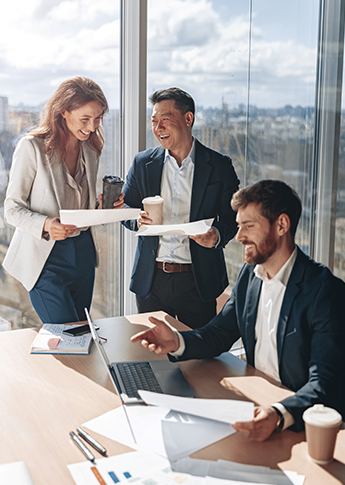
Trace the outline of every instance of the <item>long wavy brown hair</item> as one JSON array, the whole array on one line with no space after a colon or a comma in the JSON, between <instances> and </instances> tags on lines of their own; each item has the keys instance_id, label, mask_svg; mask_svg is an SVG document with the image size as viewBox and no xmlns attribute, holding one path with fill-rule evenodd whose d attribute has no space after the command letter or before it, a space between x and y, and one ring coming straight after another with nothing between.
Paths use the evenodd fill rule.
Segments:
<instances>
[{"instance_id":1,"label":"long wavy brown hair","mask_svg":"<svg viewBox=\"0 0 345 485\"><path fill-rule=\"evenodd\" d=\"M65 111L70 112L81 107L90 102L96 101L100 102L102 109L102 117L109 109L107 101L103 92L99 85L90 79L82 76L77 76L66 80L61 84L51 98L47 102L41 115L41 119L39 125L30 131L31 135L44 139L44 151L50 158L58 151L63 159L66 154L66 145L69 133L66 122L61 113ZM104 145L104 135L102 123L94 132L91 132L87 143L96 150L99 157Z\"/></svg>"}]
</instances>

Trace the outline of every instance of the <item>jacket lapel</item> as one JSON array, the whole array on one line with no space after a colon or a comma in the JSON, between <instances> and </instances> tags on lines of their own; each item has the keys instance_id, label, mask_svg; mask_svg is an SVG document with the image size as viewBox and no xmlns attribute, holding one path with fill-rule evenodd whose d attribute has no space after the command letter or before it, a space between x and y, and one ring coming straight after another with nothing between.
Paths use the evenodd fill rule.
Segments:
<instances>
[{"instance_id":1,"label":"jacket lapel","mask_svg":"<svg viewBox=\"0 0 345 485\"><path fill-rule=\"evenodd\" d=\"M59 211L64 208L65 192L65 180L64 176L62 163L64 163L59 156L54 156L53 160L46 157L46 162L50 172L54 191L56 198Z\"/></svg>"},{"instance_id":2,"label":"jacket lapel","mask_svg":"<svg viewBox=\"0 0 345 485\"><path fill-rule=\"evenodd\" d=\"M286 289L277 326L277 342L278 364L280 368L282 351L284 339L286 333L287 325L293 302L300 290L300 282L302 281L306 266L305 263L305 256L297 246L297 251L298 251L295 263L292 270Z\"/></svg>"},{"instance_id":3,"label":"jacket lapel","mask_svg":"<svg viewBox=\"0 0 345 485\"><path fill-rule=\"evenodd\" d=\"M149 160L146 164L146 168L147 186L149 191L149 195L153 196L160 195L161 191L161 182L163 165L165 152L162 147L158 147L152 154Z\"/></svg>"},{"instance_id":4,"label":"jacket lapel","mask_svg":"<svg viewBox=\"0 0 345 485\"><path fill-rule=\"evenodd\" d=\"M97 173L98 167L98 161L97 157L96 152L89 147L84 143L82 145L82 152L85 163L86 176L87 176L89 192L89 209L95 209L96 199L96 194L95 190Z\"/></svg>"},{"instance_id":5,"label":"jacket lapel","mask_svg":"<svg viewBox=\"0 0 345 485\"><path fill-rule=\"evenodd\" d=\"M254 362L255 336L255 329L258 307L262 283L261 279L256 277L253 272L253 277L252 282L248 284L248 295L246 299L247 303L247 307L245 312L246 316L245 341L247 358L249 365L254 366Z\"/></svg>"},{"instance_id":6,"label":"jacket lapel","mask_svg":"<svg viewBox=\"0 0 345 485\"><path fill-rule=\"evenodd\" d=\"M190 221L194 221L197 220L198 214L199 209L202 204L203 197L208 184L209 178L211 174L212 170L212 165L208 164L211 158L208 152L200 142L196 138L195 140L196 145L194 175L192 191L191 202Z\"/></svg>"}]
</instances>

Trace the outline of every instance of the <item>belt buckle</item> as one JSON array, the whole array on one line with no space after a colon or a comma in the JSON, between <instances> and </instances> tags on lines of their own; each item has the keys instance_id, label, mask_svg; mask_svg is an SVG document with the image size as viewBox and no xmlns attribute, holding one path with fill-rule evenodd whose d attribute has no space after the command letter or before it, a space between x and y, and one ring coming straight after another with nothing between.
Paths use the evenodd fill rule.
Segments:
<instances>
[{"instance_id":1,"label":"belt buckle","mask_svg":"<svg viewBox=\"0 0 345 485\"><path fill-rule=\"evenodd\" d=\"M166 264L175 264L171 261L163 261L163 266L162 268L163 272L168 273L169 275L170 271L166 270Z\"/></svg>"}]
</instances>

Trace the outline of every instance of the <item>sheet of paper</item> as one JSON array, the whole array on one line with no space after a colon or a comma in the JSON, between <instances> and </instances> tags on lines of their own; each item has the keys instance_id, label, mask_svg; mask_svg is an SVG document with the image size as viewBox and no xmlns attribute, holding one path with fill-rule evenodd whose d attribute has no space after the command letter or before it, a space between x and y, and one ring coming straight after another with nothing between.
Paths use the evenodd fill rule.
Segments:
<instances>
[{"instance_id":1,"label":"sheet of paper","mask_svg":"<svg viewBox=\"0 0 345 485\"><path fill-rule=\"evenodd\" d=\"M211 463L208 473L209 476L227 480L229 479L241 482L254 483L269 485L292 485L293 482L280 470L276 470L261 466L256 466L240 464L223 460L219 460L216 462Z\"/></svg>"},{"instance_id":2,"label":"sheet of paper","mask_svg":"<svg viewBox=\"0 0 345 485\"><path fill-rule=\"evenodd\" d=\"M160 235L158 236L167 235L194 235L205 234L209 230L212 225L214 219L208 219L204 220L181 224L167 225L142 225L136 233L136 236L153 236Z\"/></svg>"},{"instance_id":3,"label":"sheet of paper","mask_svg":"<svg viewBox=\"0 0 345 485\"><path fill-rule=\"evenodd\" d=\"M157 406L206 418L231 424L240 421L251 421L254 417L254 404L249 402L233 400L219 400L209 399L187 398L156 393L145 391L139 391L140 395L146 404Z\"/></svg>"},{"instance_id":4,"label":"sheet of paper","mask_svg":"<svg viewBox=\"0 0 345 485\"><path fill-rule=\"evenodd\" d=\"M262 482L252 481L248 482L240 481L229 479L221 479L207 476L205 480L205 485L227 485L225 484L232 485L258 485L262 484Z\"/></svg>"},{"instance_id":5,"label":"sheet of paper","mask_svg":"<svg viewBox=\"0 0 345 485\"><path fill-rule=\"evenodd\" d=\"M224 460L212 461L196 459L186 457L172 463L172 469L177 472L186 473L195 476L199 476L221 480L232 480L236 483L250 483L270 485L270 484L279 485L303 485L305 477L292 471L285 471L273 469L263 466L256 466L237 463ZM223 483L214 481L213 483ZM212 483L210 480L208 483Z\"/></svg>"},{"instance_id":6,"label":"sheet of paper","mask_svg":"<svg viewBox=\"0 0 345 485\"><path fill-rule=\"evenodd\" d=\"M16 462L5 464L0 464L0 483L4 485L10 484L17 485L34 485L27 466L23 461Z\"/></svg>"},{"instance_id":7,"label":"sheet of paper","mask_svg":"<svg viewBox=\"0 0 345 485\"><path fill-rule=\"evenodd\" d=\"M60 210L60 220L62 224L67 224L74 225L77 227L85 227L122 221L124 220L137 219L140 209L125 208L123 209L103 209L91 210L93 209L85 210Z\"/></svg>"},{"instance_id":8,"label":"sheet of paper","mask_svg":"<svg viewBox=\"0 0 345 485\"><path fill-rule=\"evenodd\" d=\"M120 443L132 448L137 449L137 446L135 442L124 411L124 405L119 407L83 424L87 428Z\"/></svg>"}]
</instances>

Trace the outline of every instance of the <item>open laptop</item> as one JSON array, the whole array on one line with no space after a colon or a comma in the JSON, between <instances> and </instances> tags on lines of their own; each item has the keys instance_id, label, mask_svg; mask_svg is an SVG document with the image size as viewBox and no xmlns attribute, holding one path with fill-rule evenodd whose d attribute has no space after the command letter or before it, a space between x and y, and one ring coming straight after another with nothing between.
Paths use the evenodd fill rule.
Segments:
<instances>
[{"instance_id":1,"label":"open laptop","mask_svg":"<svg viewBox=\"0 0 345 485\"><path fill-rule=\"evenodd\" d=\"M86 316L89 324L93 340L102 357L115 388L123 403L128 404L137 404L143 402L137 391L140 390L146 390L184 397L195 397L194 393L187 382L177 364L166 360L158 360L139 362L110 362L101 341L98 336L94 325L86 308L85 310Z\"/></svg>"}]
</instances>

